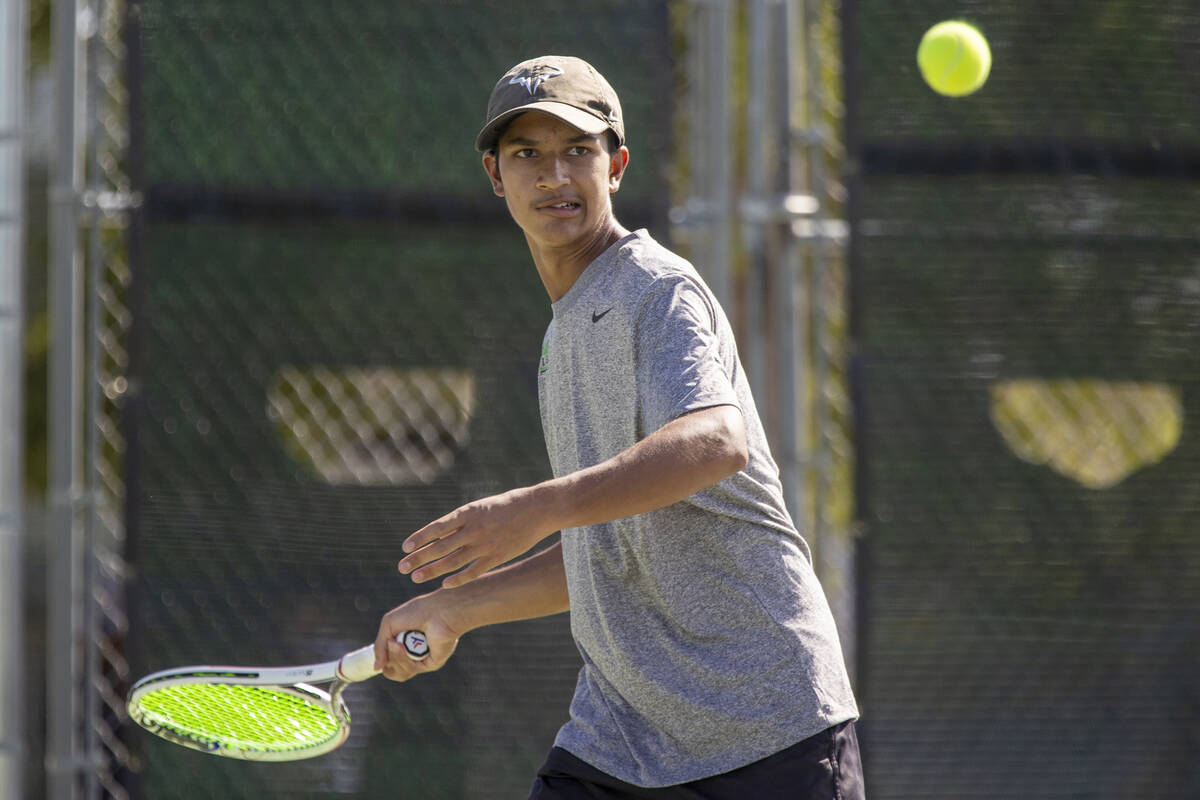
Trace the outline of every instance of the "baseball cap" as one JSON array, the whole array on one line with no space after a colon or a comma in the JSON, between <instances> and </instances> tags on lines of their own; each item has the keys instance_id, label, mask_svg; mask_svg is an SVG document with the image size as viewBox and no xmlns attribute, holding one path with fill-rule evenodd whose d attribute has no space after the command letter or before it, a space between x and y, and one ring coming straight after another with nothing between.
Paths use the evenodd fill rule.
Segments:
<instances>
[{"instance_id":1,"label":"baseball cap","mask_svg":"<svg viewBox=\"0 0 1200 800\"><path fill-rule=\"evenodd\" d=\"M500 131L511 119L528 111L537 111L552 115L582 132L597 135L607 130L613 130L620 146L625 143L623 120L619 99L610 84L587 62L575 57L547 55L521 62L510 69L496 84L489 99L486 124L477 136L475 146L481 153L495 148Z\"/></svg>"}]
</instances>

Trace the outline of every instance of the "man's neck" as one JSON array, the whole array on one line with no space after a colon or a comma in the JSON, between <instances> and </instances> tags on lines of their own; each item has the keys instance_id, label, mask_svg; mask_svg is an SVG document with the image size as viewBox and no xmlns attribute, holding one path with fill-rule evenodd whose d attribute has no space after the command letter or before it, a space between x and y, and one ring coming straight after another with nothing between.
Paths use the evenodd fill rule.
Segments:
<instances>
[{"instance_id":1,"label":"man's neck","mask_svg":"<svg viewBox=\"0 0 1200 800\"><path fill-rule=\"evenodd\" d=\"M593 261L613 244L630 233L614 219L608 226L596 235L569 248L546 248L527 236L527 242L537 270L552 302L556 302L564 296Z\"/></svg>"}]
</instances>

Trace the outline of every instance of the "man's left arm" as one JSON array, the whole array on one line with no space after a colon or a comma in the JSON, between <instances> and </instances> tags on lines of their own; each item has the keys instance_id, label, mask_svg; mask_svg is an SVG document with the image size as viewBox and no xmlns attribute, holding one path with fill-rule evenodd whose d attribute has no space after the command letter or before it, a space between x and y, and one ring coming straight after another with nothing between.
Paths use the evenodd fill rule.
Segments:
<instances>
[{"instance_id":1,"label":"man's left arm","mask_svg":"<svg viewBox=\"0 0 1200 800\"><path fill-rule=\"evenodd\" d=\"M682 500L744 468L749 455L741 409L730 405L717 405L682 414L613 458L564 476L469 503L413 533L402 545L407 554L399 568L419 583L461 570L444 581L445 587L459 586L522 554L555 531L614 520L661 508Z\"/></svg>"}]
</instances>

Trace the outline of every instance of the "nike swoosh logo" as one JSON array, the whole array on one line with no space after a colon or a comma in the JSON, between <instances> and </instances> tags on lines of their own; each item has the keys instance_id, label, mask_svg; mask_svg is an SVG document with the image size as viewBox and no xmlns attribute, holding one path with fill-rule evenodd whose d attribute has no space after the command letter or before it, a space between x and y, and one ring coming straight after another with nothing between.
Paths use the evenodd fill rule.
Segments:
<instances>
[{"instance_id":1,"label":"nike swoosh logo","mask_svg":"<svg viewBox=\"0 0 1200 800\"><path fill-rule=\"evenodd\" d=\"M597 323L606 315L612 310L612 306L610 308L598 314L594 310L591 318L593 323Z\"/></svg>"}]
</instances>

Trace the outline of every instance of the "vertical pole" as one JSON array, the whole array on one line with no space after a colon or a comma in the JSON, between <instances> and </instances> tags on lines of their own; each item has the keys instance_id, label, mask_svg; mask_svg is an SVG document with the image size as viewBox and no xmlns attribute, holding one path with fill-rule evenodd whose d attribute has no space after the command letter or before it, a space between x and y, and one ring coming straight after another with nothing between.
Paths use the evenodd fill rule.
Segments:
<instances>
[{"instance_id":1,"label":"vertical pole","mask_svg":"<svg viewBox=\"0 0 1200 800\"><path fill-rule=\"evenodd\" d=\"M769 315L765 308L768 224L766 210L768 187L768 161L771 149L768 122L769 51L768 44L769 19L766 0L752 0L749 11L747 52L748 56L746 182L745 196L752 205L750 209L742 203L743 236L748 262L745 290L745 335L740 347L745 355L747 375L761 415L768 415L772 410L762 405L768 401L766 326Z\"/></svg>"},{"instance_id":2,"label":"vertical pole","mask_svg":"<svg viewBox=\"0 0 1200 800\"><path fill-rule=\"evenodd\" d=\"M695 2L686 4L687 69L687 102L688 138L687 196L681 215L677 218L688 246L689 254L694 262L704 243L700 222L706 210L702 208L702 178L700 170L707 144L703 137L705 126L700 113L706 90L704 64L707 50L704 45L704 28L701 23L703 8Z\"/></svg>"},{"instance_id":3,"label":"vertical pole","mask_svg":"<svg viewBox=\"0 0 1200 800\"><path fill-rule=\"evenodd\" d=\"M854 612L852 676L860 698L868 696L866 657L869 640L872 539L867 519L870 506L867 439L869 407L862 385L862 362L858 349L865 294L859 267L862 184L859 109L860 104L858 0L842 0L839 17L844 117L843 130L846 193L845 214L848 234L846 250L848 379L854 436L852 449L853 467L853 521L863 532L854 543L852 600ZM860 728L861 745L865 753L870 754L870 717Z\"/></svg>"},{"instance_id":4,"label":"vertical pole","mask_svg":"<svg viewBox=\"0 0 1200 800\"><path fill-rule=\"evenodd\" d=\"M81 40L77 33L80 16L79 0L60 0L52 8L52 49L55 79L54 140L49 175L49 310L51 323L49 377L49 507L47 537L47 723L46 770L48 796L58 800L72 800L80 796L79 773L83 767L81 740L83 621L82 547L79 508L82 497L82 363L83 283L77 214L82 182L82 119Z\"/></svg>"},{"instance_id":5,"label":"vertical pole","mask_svg":"<svg viewBox=\"0 0 1200 800\"><path fill-rule=\"evenodd\" d=\"M712 145L705 157L711 168L706 173L708 180L710 246L707 281L722 306L727 309L732 309L732 227L734 223L732 204L732 128L730 114L731 77L733 70L731 41L734 24L733 10L728 0L714 0L708 13L708 41L711 48L707 65L709 76L706 123Z\"/></svg>"},{"instance_id":6,"label":"vertical pole","mask_svg":"<svg viewBox=\"0 0 1200 800\"><path fill-rule=\"evenodd\" d=\"M26 9L24 0L11 0L0 7L0 375L7 376L0 384L0 800L18 800L23 797L24 717L22 668L25 648L23 633L23 447L23 283L22 279L24 195L23 150L23 94L25 65Z\"/></svg>"},{"instance_id":7,"label":"vertical pole","mask_svg":"<svg viewBox=\"0 0 1200 800\"><path fill-rule=\"evenodd\" d=\"M797 308L799 341L801 423L799 429L801 491L807 499L808 533L818 576L824 577L825 536L821 513L822 494L820 453L823 422L820 399L824 386L819 332L822 300L819 278L822 245L820 223L826 198L820 167L820 114L817 101L820 78L816 44L813 40L814 6L809 0L793 0L794 33L789 38L795 48L788 64L799 71L794 87L790 144L794 156L790 192L805 194L815 199L814 210L810 218L793 220L791 234L797 246Z\"/></svg>"},{"instance_id":8,"label":"vertical pole","mask_svg":"<svg viewBox=\"0 0 1200 800\"><path fill-rule=\"evenodd\" d=\"M98 651L99 614L95 598L97 578L97 540L100 527L99 474L100 364L100 347L103 325L100 300L104 263L101 253L101 215L96 202L86 203L86 239L81 242L81 252L85 253L83 266L85 337L82 399L83 403L82 473L81 538L82 563L78 567L80 571L82 605L80 609L82 633L80 722L82 726L83 798L90 800L99 796L99 769L102 757L95 730L101 702L97 682L99 674ZM83 114L85 133L79 147L84 153L81 179L84 190L101 190L99 181L89 180L88 167L97 163L97 134L90 129L100 117L97 107L98 93L93 86L99 73L97 61L100 48L90 41L97 36L102 13L103 0L81 0L87 25L76 33L85 42L83 80Z\"/></svg>"},{"instance_id":9,"label":"vertical pole","mask_svg":"<svg viewBox=\"0 0 1200 800\"><path fill-rule=\"evenodd\" d=\"M784 501L802 533L808 534L805 527L809 517L803 487L803 417L801 386L805 373L802 361L805 350L801 340L803 332L799 322L801 297L800 264L801 252L795 237L785 227L773 278L773 295L777 304L775 319L775 347L778 354L779 436L782 445L779 459ZM779 78L776 84L776 106L779 110L780 148L778 171L782 184L782 195L791 194L796 164L793 152L794 80L792 64L794 7L792 0L786 0L778 5L778 16L772 29L778 61Z\"/></svg>"},{"instance_id":10,"label":"vertical pole","mask_svg":"<svg viewBox=\"0 0 1200 800\"><path fill-rule=\"evenodd\" d=\"M732 131L729 96L731 89L733 8L729 0L706 0L693 4L688 11L688 34L689 118L690 122L688 198L681 221L686 225L690 257L724 308L732 310L732 232L735 222L732 205Z\"/></svg>"}]
</instances>

